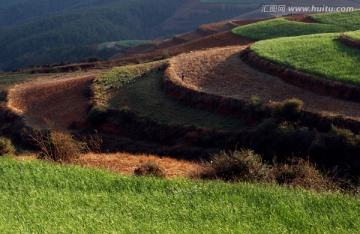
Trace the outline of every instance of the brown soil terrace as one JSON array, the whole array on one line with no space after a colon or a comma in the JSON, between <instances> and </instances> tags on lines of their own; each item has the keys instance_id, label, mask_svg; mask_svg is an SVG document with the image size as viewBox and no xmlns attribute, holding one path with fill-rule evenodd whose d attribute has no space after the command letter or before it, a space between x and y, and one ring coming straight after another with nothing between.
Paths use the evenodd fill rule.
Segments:
<instances>
[{"instance_id":1,"label":"brown soil terrace","mask_svg":"<svg viewBox=\"0 0 360 234\"><path fill-rule=\"evenodd\" d=\"M351 48L358 49L360 49L360 41L356 40L354 40L350 38L343 34L341 34L339 38L339 41L347 46Z\"/></svg>"},{"instance_id":2,"label":"brown soil terrace","mask_svg":"<svg viewBox=\"0 0 360 234\"><path fill-rule=\"evenodd\" d=\"M232 46L224 48L216 48L209 50L183 54L173 58L170 60L168 69L172 75L170 78L173 82L180 83L185 87L196 91L208 93L241 100L248 100L254 96L259 96L264 103L273 102L280 102L292 98L297 98L303 101L305 110L315 113L334 115L342 115L353 119L360 120L360 104L358 103L337 99L329 96L322 95L291 85L276 77L256 70L250 67L239 58L239 53L244 50L248 46ZM184 74L184 82L180 77Z\"/></svg>"},{"instance_id":3,"label":"brown soil terrace","mask_svg":"<svg viewBox=\"0 0 360 234\"><path fill-rule=\"evenodd\" d=\"M90 104L89 99L85 94L89 89L93 80L99 72L88 72L86 73L74 73L62 74L58 76L53 76L45 78L41 77L30 82L26 82L15 86L9 90L8 100L8 107L18 114L24 116L26 124L32 127L40 129L50 127L53 129L66 129L75 121L81 121L85 119L86 113L86 109Z\"/></svg>"}]
</instances>

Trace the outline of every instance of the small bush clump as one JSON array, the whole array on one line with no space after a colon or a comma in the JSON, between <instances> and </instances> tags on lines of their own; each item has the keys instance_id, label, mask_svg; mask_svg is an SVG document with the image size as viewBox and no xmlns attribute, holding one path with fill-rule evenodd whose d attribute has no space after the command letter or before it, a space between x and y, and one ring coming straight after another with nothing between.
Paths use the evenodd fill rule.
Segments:
<instances>
[{"instance_id":1,"label":"small bush clump","mask_svg":"<svg viewBox=\"0 0 360 234\"><path fill-rule=\"evenodd\" d=\"M156 177L163 178L165 177L165 173L163 169L156 163L151 161L148 161L144 162L138 167L134 170L134 174L138 176L152 176Z\"/></svg>"},{"instance_id":2,"label":"small bush clump","mask_svg":"<svg viewBox=\"0 0 360 234\"><path fill-rule=\"evenodd\" d=\"M277 183L299 188L312 189L319 191L326 191L330 189L334 188L334 184L331 183L329 179L324 176L320 171L316 169L315 165L306 160L299 158L292 158L289 162L281 164L276 164L273 168L272 173L273 177Z\"/></svg>"},{"instance_id":3,"label":"small bush clump","mask_svg":"<svg viewBox=\"0 0 360 234\"><path fill-rule=\"evenodd\" d=\"M40 159L44 159L49 160L56 162L65 163L76 161L79 157L82 152L86 147L85 144L74 139L72 135L66 132L57 131L53 132L49 132L43 133L38 133L34 136L32 138L36 144L37 144L41 151L38 156Z\"/></svg>"},{"instance_id":4,"label":"small bush clump","mask_svg":"<svg viewBox=\"0 0 360 234\"><path fill-rule=\"evenodd\" d=\"M10 155L14 154L16 150L12 143L10 139L4 137L0 137L0 155Z\"/></svg>"},{"instance_id":5,"label":"small bush clump","mask_svg":"<svg viewBox=\"0 0 360 234\"><path fill-rule=\"evenodd\" d=\"M303 101L299 100L300 99L292 98L294 99L285 100L282 104L280 109L280 113L279 113L281 117L288 121L297 121L299 118L301 114L301 110L302 110L304 104Z\"/></svg>"},{"instance_id":6,"label":"small bush clump","mask_svg":"<svg viewBox=\"0 0 360 234\"><path fill-rule=\"evenodd\" d=\"M254 153L254 151L243 149L239 151L238 150L231 152L222 152L213 156L211 162L206 165L204 171L201 172L199 176L205 179L219 179L227 181L239 182L246 181L250 181L254 182L259 181L267 181L270 170L269 166L263 164L261 156Z\"/></svg>"}]
</instances>

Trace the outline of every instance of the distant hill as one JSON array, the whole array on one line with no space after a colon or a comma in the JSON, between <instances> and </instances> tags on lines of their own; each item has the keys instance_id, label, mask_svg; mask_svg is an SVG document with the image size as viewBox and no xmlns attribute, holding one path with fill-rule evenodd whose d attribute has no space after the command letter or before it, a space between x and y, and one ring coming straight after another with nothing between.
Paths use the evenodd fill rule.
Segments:
<instances>
[{"instance_id":1,"label":"distant hill","mask_svg":"<svg viewBox=\"0 0 360 234\"><path fill-rule=\"evenodd\" d=\"M251 1L247 0L231 1L170 0L68 0L1 0L0 5L0 54L0 70L20 69L30 65L38 65L65 62L73 62L92 57L106 58L112 55L113 50L97 50L95 45L109 41L132 40L149 40L162 38L192 30L200 24L228 19L259 8L262 1Z\"/></svg>"}]
</instances>

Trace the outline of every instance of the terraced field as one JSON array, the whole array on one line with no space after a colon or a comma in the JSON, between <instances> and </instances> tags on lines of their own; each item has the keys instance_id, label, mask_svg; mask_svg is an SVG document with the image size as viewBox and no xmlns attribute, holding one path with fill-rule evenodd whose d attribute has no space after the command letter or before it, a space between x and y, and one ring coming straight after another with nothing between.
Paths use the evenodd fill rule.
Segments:
<instances>
[{"instance_id":1,"label":"terraced field","mask_svg":"<svg viewBox=\"0 0 360 234\"><path fill-rule=\"evenodd\" d=\"M190 53L180 55L170 60L170 68L178 75L172 78L177 82L181 82L184 86L195 90L227 97L233 97L238 99L247 100L254 96L260 97L261 101L265 103L272 102L279 102L291 98L297 98L301 100L305 103L304 109L317 113L324 113L334 115L341 115L360 120L360 104L357 103L344 101L327 96L323 96L288 84L278 78L258 71L250 67L240 60L239 55L240 51L246 48L242 46L234 47L220 48L209 50ZM186 75L183 83L181 79L182 72Z\"/></svg>"},{"instance_id":2,"label":"terraced field","mask_svg":"<svg viewBox=\"0 0 360 234\"><path fill-rule=\"evenodd\" d=\"M358 31L346 32L345 34L347 37L353 40L360 41L360 30L356 30Z\"/></svg>"},{"instance_id":3,"label":"terraced field","mask_svg":"<svg viewBox=\"0 0 360 234\"><path fill-rule=\"evenodd\" d=\"M345 29L341 26L329 24L313 23L308 23L292 21L284 18L279 18L275 19L269 20L247 25L238 27L232 30L236 35L254 40L262 40L274 38L305 35L319 33L341 32Z\"/></svg>"},{"instance_id":4,"label":"terraced field","mask_svg":"<svg viewBox=\"0 0 360 234\"><path fill-rule=\"evenodd\" d=\"M358 11L348 12L343 12L327 14L319 14L311 15L310 18L320 23L325 24L337 25L345 29L344 31L351 31L360 29L360 11L356 10Z\"/></svg>"},{"instance_id":5,"label":"terraced field","mask_svg":"<svg viewBox=\"0 0 360 234\"><path fill-rule=\"evenodd\" d=\"M102 102L102 104L110 108L119 109L126 108L150 119L164 124L189 126L193 125L202 128L230 131L244 127L244 123L240 119L230 116L226 116L215 113L209 111L201 110L185 106L170 98L161 88L161 82L162 72L150 69L155 64L144 64L135 66L115 68L107 74L97 80L96 90L96 95L101 96L104 92L108 94Z\"/></svg>"},{"instance_id":6,"label":"terraced field","mask_svg":"<svg viewBox=\"0 0 360 234\"><path fill-rule=\"evenodd\" d=\"M45 78L41 77L34 80L16 85L9 90L9 97L8 106L17 113L24 116L26 123L30 126L41 129L49 127L53 129L67 129L69 125L75 121L81 121L85 119L86 115L86 109L90 103L89 98L85 95L90 89L91 81L99 74L99 70L92 72L88 72L70 73L62 75L53 75Z\"/></svg>"},{"instance_id":7,"label":"terraced field","mask_svg":"<svg viewBox=\"0 0 360 234\"><path fill-rule=\"evenodd\" d=\"M273 39L273 40L261 41L251 46L251 49L256 52L259 56L275 63L301 71L333 80L342 82L358 86L360 85L360 78L359 80L360 69L357 65L360 58L360 51L347 47L338 41L339 34L320 34L318 35L313 35L297 37Z\"/></svg>"}]
</instances>

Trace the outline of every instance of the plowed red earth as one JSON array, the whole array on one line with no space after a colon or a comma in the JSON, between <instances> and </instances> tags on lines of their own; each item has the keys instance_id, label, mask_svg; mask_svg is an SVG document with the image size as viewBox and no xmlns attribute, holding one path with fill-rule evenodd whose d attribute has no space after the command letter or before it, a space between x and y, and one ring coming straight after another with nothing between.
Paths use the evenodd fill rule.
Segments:
<instances>
[{"instance_id":1,"label":"plowed red earth","mask_svg":"<svg viewBox=\"0 0 360 234\"><path fill-rule=\"evenodd\" d=\"M38 129L47 128L51 128L57 130L63 130L68 128L70 124L76 121L84 120L87 108L89 104L89 99L85 94L89 88L92 81L98 72L89 72L89 74L85 73L70 73L44 78L40 78L14 86L14 87L9 90L9 97L8 106L16 112L24 116L25 121L28 125Z\"/></svg>"},{"instance_id":2,"label":"plowed red earth","mask_svg":"<svg viewBox=\"0 0 360 234\"><path fill-rule=\"evenodd\" d=\"M328 96L324 96L296 87L284 82L278 78L258 71L250 67L240 60L239 56L239 52L245 48L245 46L231 46L233 47L217 48L209 50L183 54L173 58L170 61L170 69L174 69L177 75L171 78L181 81L181 74L185 74L183 85L192 89L202 91L227 97L231 97L239 99L248 100L253 96L259 96L263 102L278 102L293 98L297 98L303 101L305 105L305 109L312 112L335 115L341 115L360 120L360 104L352 102L336 99Z\"/></svg>"}]
</instances>

